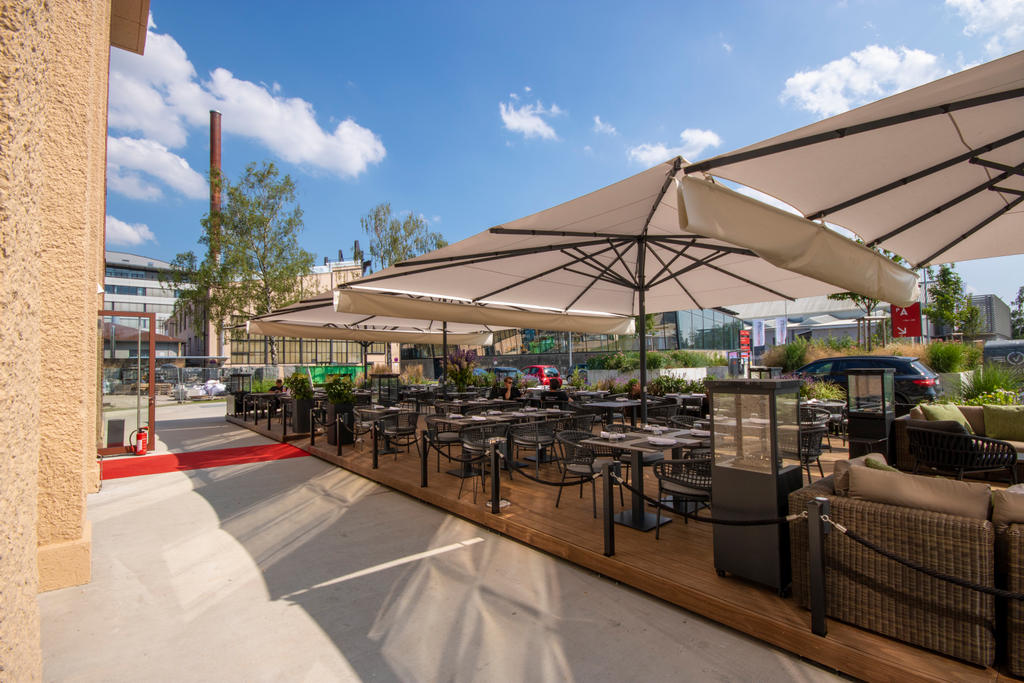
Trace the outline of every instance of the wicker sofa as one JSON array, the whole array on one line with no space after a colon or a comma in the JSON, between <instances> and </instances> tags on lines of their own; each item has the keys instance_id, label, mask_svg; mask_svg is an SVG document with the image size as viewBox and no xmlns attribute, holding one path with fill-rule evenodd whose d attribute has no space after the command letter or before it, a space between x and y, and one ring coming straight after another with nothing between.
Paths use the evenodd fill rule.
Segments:
<instances>
[{"instance_id":1,"label":"wicker sofa","mask_svg":"<svg viewBox=\"0 0 1024 683\"><path fill-rule=\"evenodd\" d=\"M906 429L909 420L925 420L925 414L919 407L915 406L908 415L898 418L894 421L892 430L893 448L892 452L893 460L891 464L901 470L908 471L914 471L915 460L910 451L909 442ZM981 436L986 436L983 406L956 406L970 424L976 435ZM1004 440L1013 446L1024 460L1024 442L1018 441ZM1020 476L1021 472L1018 472L1018 481L1024 481Z\"/></svg>"},{"instance_id":2,"label":"wicker sofa","mask_svg":"<svg viewBox=\"0 0 1024 683\"><path fill-rule=\"evenodd\" d=\"M997 621L995 598L947 583L912 570L871 551L835 531L825 537L827 610L828 617L982 666L992 666L996 655ZM792 493L789 498L790 513L801 513L812 498L822 496L830 500L832 519L880 545L925 566L987 586L995 586L995 535L992 521L882 503L841 495L836 490L836 474ZM803 607L809 607L808 537L805 523L791 525L791 545L794 597ZM1024 570L1024 527L1015 529L1017 566ZM1018 620L1018 633L1024 633L1024 615L1019 608L1011 615ZM1015 574L1023 585L1024 571ZM973 486L963 482L950 482L962 486ZM1024 635L1019 642L1024 650Z\"/></svg>"}]
</instances>

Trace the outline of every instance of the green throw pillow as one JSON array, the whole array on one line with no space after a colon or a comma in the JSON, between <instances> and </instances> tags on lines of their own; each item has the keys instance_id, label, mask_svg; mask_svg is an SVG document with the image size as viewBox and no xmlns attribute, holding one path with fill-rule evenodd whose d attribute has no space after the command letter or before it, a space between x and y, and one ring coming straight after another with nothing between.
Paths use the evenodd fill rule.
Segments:
<instances>
[{"instance_id":1,"label":"green throw pillow","mask_svg":"<svg viewBox=\"0 0 1024 683\"><path fill-rule=\"evenodd\" d=\"M975 433L969 422L957 406L950 404L923 404L919 406L924 414L926 419L930 421L941 420L949 420L959 422L970 435ZM986 431L988 431L988 426L986 421Z\"/></svg>"},{"instance_id":2,"label":"green throw pillow","mask_svg":"<svg viewBox=\"0 0 1024 683\"><path fill-rule=\"evenodd\" d=\"M983 405L986 436L991 438L1015 441L1024 441L1024 405L1008 406Z\"/></svg>"},{"instance_id":3,"label":"green throw pillow","mask_svg":"<svg viewBox=\"0 0 1024 683\"><path fill-rule=\"evenodd\" d=\"M874 458L869 456L866 458L865 463L866 467L873 469L884 471L897 472L897 469L888 465L882 460Z\"/></svg>"}]
</instances>

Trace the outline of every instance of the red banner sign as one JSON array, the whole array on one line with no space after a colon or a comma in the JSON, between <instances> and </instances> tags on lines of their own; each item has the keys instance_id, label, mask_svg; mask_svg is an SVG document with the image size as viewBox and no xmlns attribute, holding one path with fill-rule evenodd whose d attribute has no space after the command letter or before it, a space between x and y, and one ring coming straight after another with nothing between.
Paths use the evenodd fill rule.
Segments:
<instances>
[{"instance_id":1,"label":"red banner sign","mask_svg":"<svg viewBox=\"0 0 1024 683\"><path fill-rule=\"evenodd\" d=\"M892 323L892 333L893 337L918 337L922 335L921 313L920 302L907 307L897 307L893 306L891 309Z\"/></svg>"}]
</instances>

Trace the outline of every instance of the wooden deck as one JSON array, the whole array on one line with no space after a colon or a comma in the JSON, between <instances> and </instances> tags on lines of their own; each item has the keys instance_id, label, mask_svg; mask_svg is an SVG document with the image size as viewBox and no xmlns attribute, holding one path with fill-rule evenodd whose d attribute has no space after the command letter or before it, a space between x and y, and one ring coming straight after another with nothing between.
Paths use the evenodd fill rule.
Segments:
<instances>
[{"instance_id":1,"label":"wooden deck","mask_svg":"<svg viewBox=\"0 0 1024 683\"><path fill-rule=\"evenodd\" d=\"M443 472L451 466L442 458L440 474L433 453L429 459L429 487L420 488L420 465L415 446L407 453L380 456L378 469L371 469L371 441L345 447L342 457L319 436L316 447L310 447L308 438L291 443L317 457L543 551L599 573L831 669L865 680L998 680L1007 678L996 670L977 667L832 620L828 622L829 635L823 638L810 633L810 612L798 607L794 599L780 599L773 590L731 577L718 577L713 566L711 524L675 520L662 527L660 540L651 532L641 532L615 525L615 556L604 557L602 520L593 520L589 484L579 499L579 488L566 488L559 509L554 506L557 490L517 476L512 482L503 474L501 495L512 503L495 516L484 506L489 497L478 489L476 504L472 494L473 480L466 480L461 499L457 498L460 480ZM847 457L846 452L837 450L822 460ZM656 484L649 473L645 490L655 492ZM597 487L599 518L601 506L600 481ZM555 479L553 465L548 476Z\"/></svg>"}]
</instances>

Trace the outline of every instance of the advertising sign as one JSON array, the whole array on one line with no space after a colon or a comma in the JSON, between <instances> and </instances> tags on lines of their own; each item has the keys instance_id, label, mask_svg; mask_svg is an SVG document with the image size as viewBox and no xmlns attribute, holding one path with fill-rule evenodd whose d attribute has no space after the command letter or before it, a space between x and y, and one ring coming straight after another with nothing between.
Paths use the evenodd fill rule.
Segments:
<instances>
[{"instance_id":1,"label":"advertising sign","mask_svg":"<svg viewBox=\"0 0 1024 683\"><path fill-rule=\"evenodd\" d=\"M893 337L918 337L922 335L921 313L920 302L907 307L898 307L894 306L891 308L892 326L892 333Z\"/></svg>"}]
</instances>

